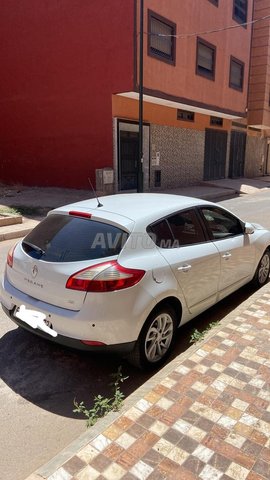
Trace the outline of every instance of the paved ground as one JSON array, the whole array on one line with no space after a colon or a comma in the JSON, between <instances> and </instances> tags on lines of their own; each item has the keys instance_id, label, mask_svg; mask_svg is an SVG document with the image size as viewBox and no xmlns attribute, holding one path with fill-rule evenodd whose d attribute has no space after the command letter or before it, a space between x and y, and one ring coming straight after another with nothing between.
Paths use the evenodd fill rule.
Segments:
<instances>
[{"instance_id":1,"label":"paved ground","mask_svg":"<svg viewBox=\"0 0 270 480\"><path fill-rule=\"evenodd\" d=\"M175 359L149 380L126 400L122 412L110 414L89 431L78 438L74 443L28 478L32 480L46 479L51 480L145 480L179 479L184 480L200 479L205 480L270 480L270 353L269 348L270 326L270 284L268 284L222 321L219 327L214 328L205 340L197 344ZM67 191L68 199L63 194L46 190L47 197L40 188L33 193L26 189L25 194L8 192L0 196L0 205L20 205L28 200L30 205L37 203L50 208L85 197L83 191L78 191L79 198L75 198L77 191ZM238 183L231 181L223 185L193 187L170 192L209 198L209 194L222 195L229 189L229 195L251 193L270 187L269 178L252 180L238 179Z\"/></svg>"},{"instance_id":2,"label":"paved ground","mask_svg":"<svg viewBox=\"0 0 270 480\"><path fill-rule=\"evenodd\" d=\"M205 340L195 345L174 360L127 399L125 410L120 414L112 414L98 423L96 428L80 437L75 443L28 479L37 480L44 478L51 480L163 480L196 480L270 480L270 358L269 342L270 336L270 284L267 284L213 329Z\"/></svg>"}]
</instances>

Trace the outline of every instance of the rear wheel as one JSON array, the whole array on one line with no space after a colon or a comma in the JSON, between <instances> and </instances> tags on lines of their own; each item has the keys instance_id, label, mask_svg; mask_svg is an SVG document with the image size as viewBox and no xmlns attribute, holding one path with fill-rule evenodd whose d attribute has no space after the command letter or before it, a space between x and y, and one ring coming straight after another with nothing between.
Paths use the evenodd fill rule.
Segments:
<instances>
[{"instance_id":1,"label":"rear wheel","mask_svg":"<svg viewBox=\"0 0 270 480\"><path fill-rule=\"evenodd\" d=\"M129 355L128 360L134 365L142 369L148 369L155 368L164 363L172 348L175 335L176 326L177 324L175 311L169 306L164 305L164 306L154 310L149 316L141 332L134 349Z\"/></svg>"},{"instance_id":2,"label":"rear wheel","mask_svg":"<svg viewBox=\"0 0 270 480\"><path fill-rule=\"evenodd\" d=\"M269 278L270 268L270 251L267 249L264 253L259 263L253 279L253 284L257 287L259 288L266 284Z\"/></svg>"}]
</instances>

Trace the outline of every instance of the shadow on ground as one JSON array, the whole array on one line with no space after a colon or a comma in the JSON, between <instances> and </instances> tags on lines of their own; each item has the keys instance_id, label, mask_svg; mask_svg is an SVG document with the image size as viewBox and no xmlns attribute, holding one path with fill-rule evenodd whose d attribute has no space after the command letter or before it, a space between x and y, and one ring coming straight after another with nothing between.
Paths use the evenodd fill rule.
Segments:
<instances>
[{"instance_id":1,"label":"shadow on ground","mask_svg":"<svg viewBox=\"0 0 270 480\"><path fill-rule=\"evenodd\" d=\"M27 401L55 414L67 417L78 417L73 412L73 400L83 401L90 407L95 395L110 396L111 389L109 385L112 380L111 375L117 371L118 367L122 365L123 376L129 376L121 388L125 396L129 395L147 380L153 373L139 371L120 358L114 355L96 355L72 350L49 342L19 328L15 328L0 339L0 375L3 381L17 394ZM212 322L218 322L250 296L255 290L249 285L247 285L178 330L175 348L169 361L188 349L190 345L190 336L195 328L202 331Z\"/></svg>"}]
</instances>

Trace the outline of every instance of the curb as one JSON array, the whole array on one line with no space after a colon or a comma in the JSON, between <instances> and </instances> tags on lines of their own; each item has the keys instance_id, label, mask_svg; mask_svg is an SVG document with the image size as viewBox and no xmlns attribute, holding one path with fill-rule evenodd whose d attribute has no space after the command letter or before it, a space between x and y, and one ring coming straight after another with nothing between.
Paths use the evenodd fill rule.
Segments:
<instances>
[{"instance_id":1,"label":"curb","mask_svg":"<svg viewBox=\"0 0 270 480\"><path fill-rule=\"evenodd\" d=\"M0 242L13 239L20 238L25 236L33 230L33 228L40 222L37 220L26 220L26 222L24 218L24 224L20 224L0 227L0 238ZM1 233L2 230L3 233Z\"/></svg>"},{"instance_id":2,"label":"curb","mask_svg":"<svg viewBox=\"0 0 270 480\"><path fill-rule=\"evenodd\" d=\"M33 227L31 228L27 228L22 230L9 232L2 234L0 234L0 242L4 241L18 238L26 236L26 235L32 231Z\"/></svg>"},{"instance_id":3,"label":"curb","mask_svg":"<svg viewBox=\"0 0 270 480\"><path fill-rule=\"evenodd\" d=\"M111 412L105 417L100 419L90 430L85 432L59 453L48 462L42 466L24 480L41 480L48 479L58 469L78 452L82 448L92 441L95 437L99 435L150 391L165 377L169 375L173 370L198 350L213 337L219 332L237 316L246 309L266 292L270 292L270 283L269 283L257 291L235 309L223 318L218 325L209 331L203 340L198 342L176 357L155 374L128 397L125 399L123 408L118 412Z\"/></svg>"}]
</instances>

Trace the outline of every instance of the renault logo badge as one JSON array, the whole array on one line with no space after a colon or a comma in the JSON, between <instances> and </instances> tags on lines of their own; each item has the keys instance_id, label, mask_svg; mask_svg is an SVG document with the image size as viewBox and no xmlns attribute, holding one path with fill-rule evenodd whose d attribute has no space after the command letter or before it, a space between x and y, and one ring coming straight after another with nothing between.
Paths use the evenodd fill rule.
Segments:
<instances>
[{"instance_id":1,"label":"renault logo badge","mask_svg":"<svg viewBox=\"0 0 270 480\"><path fill-rule=\"evenodd\" d=\"M32 275L34 279L36 277L38 273L38 269L36 265L35 264L32 268Z\"/></svg>"}]
</instances>

